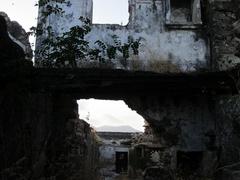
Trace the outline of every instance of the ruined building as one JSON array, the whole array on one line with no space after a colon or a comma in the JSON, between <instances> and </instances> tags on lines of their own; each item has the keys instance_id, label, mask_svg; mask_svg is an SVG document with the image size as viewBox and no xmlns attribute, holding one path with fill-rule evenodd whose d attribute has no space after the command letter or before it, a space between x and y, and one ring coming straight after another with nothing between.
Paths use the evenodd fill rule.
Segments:
<instances>
[{"instance_id":1,"label":"ruined building","mask_svg":"<svg viewBox=\"0 0 240 180\"><path fill-rule=\"evenodd\" d=\"M139 158L158 157L153 162L146 158L146 163L134 169L143 169L145 178L166 179L202 179L235 180L240 179L240 139L240 99L239 94L240 28L240 4L238 0L135 0L129 0L129 22L126 26L98 24L91 24L92 10L93 6L91 0L70 0L70 3L57 4L66 12L60 16L57 12L45 17L42 12L56 5L56 1L52 1L48 4L40 7L39 16L39 22L43 28L51 24L54 37L63 35L73 26L82 24L78 16L88 17L91 30L83 37L89 48L94 49L98 40L109 47L115 44L114 40L119 40L122 45L128 44L128 39L139 40L138 54L130 49L129 56L123 56L120 51L110 57L98 52L107 62L95 60L87 57L74 59L74 66L69 66L70 59L64 59L60 68L45 66L45 59L38 53L35 66L18 62L8 65L1 65L0 82L0 160L0 176L2 180L15 179L79 179L83 180L96 179L98 169L91 158L95 151L95 139L88 128L79 128L76 100L82 98L122 99L133 109L143 116L151 128L158 141L156 146L155 140L150 146L141 145L136 147L135 151L140 154ZM42 46L47 34L43 33L37 37L37 50L42 50ZM48 49L50 53L55 49ZM53 57L52 62L56 62Z\"/></svg>"},{"instance_id":2,"label":"ruined building","mask_svg":"<svg viewBox=\"0 0 240 180\"><path fill-rule=\"evenodd\" d=\"M93 47L97 45L93 43L99 40L112 45L114 44L114 40L111 36L117 36L122 43L127 43L129 37L136 39L140 39L141 46L140 46L138 55L131 54L127 61L127 65L121 62L121 58L117 57L111 61L114 65L113 68L121 68L133 70L142 70L164 72L168 71L175 72L179 72L194 71L199 68L208 68L210 56L208 40L202 29L201 10L200 1L172 1L170 7L170 0L143 0L131 0L129 3L129 21L127 25L123 26L115 24L91 24L91 30L86 38L90 43L89 45ZM58 35L67 31L73 26L81 24L79 17L86 17L92 22L92 14L93 4L92 0L77 0L73 1L70 1L70 5L59 5L65 11L64 15L52 14L45 18L45 7L40 8L39 22L42 18L46 20L45 26L51 25L54 33ZM84 62L78 61L78 67L88 67L90 62ZM44 33L43 35L38 37L37 42L38 46L41 46L42 39L46 38Z\"/></svg>"}]
</instances>

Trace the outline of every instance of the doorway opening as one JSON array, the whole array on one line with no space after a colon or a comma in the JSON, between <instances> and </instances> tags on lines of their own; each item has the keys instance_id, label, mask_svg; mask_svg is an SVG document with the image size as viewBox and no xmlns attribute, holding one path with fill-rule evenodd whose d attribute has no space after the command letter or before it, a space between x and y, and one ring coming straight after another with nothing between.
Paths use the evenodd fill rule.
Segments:
<instances>
[{"instance_id":1,"label":"doorway opening","mask_svg":"<svg viewBox=\"0 0 240 180\"><path fill-rule=\"evenodd\" d=\"M118 152L117 150L116 155L116 162L115 160L116 172L119 173L127 173L128 167L128 152Z\"/></svg>"}]
</instances>

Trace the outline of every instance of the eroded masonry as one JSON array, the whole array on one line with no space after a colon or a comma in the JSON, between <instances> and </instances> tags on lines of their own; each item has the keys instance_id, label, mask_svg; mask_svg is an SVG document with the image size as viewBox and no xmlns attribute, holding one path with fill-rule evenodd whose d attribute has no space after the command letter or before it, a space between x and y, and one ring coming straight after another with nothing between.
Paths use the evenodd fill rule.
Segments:
<instances>
[{"instance_id":1,"label":"eroded masonry","mask_svg":"<svg viewBox=\"0 0 240 180\"><path fill-rule=\"evenodd\" d=\"M44 52L44 40L49 37L47 33L41 33L37 38L37 54L35 66L25 59L16 59L3 51L4 44L0 46L0 56L5 58L1 60L0 91L0 154L0 176L2 180L16 179L97 180L102 178L100 169L105 162L110 148L112 153L118 152L116 159L116 169L120 172L124 172L130 179L139 178L147 180L209 179L214 180L236 180L240 178L240 99L239 95L240 81L239 69L240 57L240 4L238 0L211 0L207 1L195 0L190 1L174 0L129 0L129 23L125 26L116 25L96 24L91 24L93 4L91 0L71 0L67 4L56 1L51 1L39 7L39 25L44 29L51 25L52 37L58 37L60 41ZM127 136L128 141L120 141L119 133L116 142L107 144L99 143L99 136L109 137L111 134L97 136L96 132L85 122L79 118L76 100L81 98L116 99L124 100L130 107L138 112L146 121L145 133L132 137ZM78 47L70 46L77 50L65 49L66 42L61 35L80 31L70 31L72 27L85 26L90 31L83 30L85 38L74 39L74 43L79 42L83 48L79 51ZM57 6L64 10L64 14L53 13L45 17L48 8ZM88 55L88 53L98 49L96 59ZM79 21L80 16L87 18L90 22ZM140 40L139 47L132 46L136 40ZM127 164L120 162L122 156ZM81 56L73 52L84 52ZM8 26L9 34L18 39L10 32ZM102 43L105 49L98 46ZM116 38L121 45L115 43ZM48 56L42 56L46 51ZM59 42L63 44L59 49ZM128 38L132 40L129 45ZM111 47L111 53L107 51Z\"/></svg>"},{"instance_id":2,"label":"eroded masonry","mask_svg":"<svg viewBox=\"0 0 240 180\"><path fill-rule=\"evenodd\" d=\"M112 59L113 68L121 68L135 70L148 70L164 72L169 71L178 72L193 71L199 68L207 68L209 61L209 43L204 31L201 29L202 25L201 14L201 6L199 0L191 1L172 1L168 0L164 1L160 0L131 0L129 3L129 21L127 25L123 26L115 24L91 24L91 30L86 38L90 43L91 48L97 45L93 43L99 40L114 46L114 41L113 36L117 36L123 44L128 42L128 38L139 39L141 44L138 56L131 53L129 58L127 58L125 64L121 60L120 56ZM64 15L52 14L46 18L46 22L45 26L51 25L54 33L59 34L66 32L72 27L81 24L78 17L85 17L92 21L92 14L93 2L90 0L72 0L70 5L63 5L59 3L59 6L65 11ZM91 61L84 62L79 59L78 64L79 67L87 67L91 65ZM41 7L39 13L39 19L45 18L45 7ZM46 33L38 38L39 47L41 40L45 37Z\"/></svg>"}]
</instances>

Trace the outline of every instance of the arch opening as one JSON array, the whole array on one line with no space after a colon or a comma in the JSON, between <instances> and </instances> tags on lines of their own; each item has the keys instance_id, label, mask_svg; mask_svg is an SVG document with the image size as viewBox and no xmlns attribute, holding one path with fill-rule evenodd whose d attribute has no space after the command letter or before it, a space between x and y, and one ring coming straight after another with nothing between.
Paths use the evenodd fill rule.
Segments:
<instances>
[{"instance_id":1,"label":"arch opening","mask_svg":"<svg viewBox=\"0 0 240 180\"><path fill-rule=\"evenodd\" d=\"M110 100L88 99L82 99L78 101L79 113L79 118L82 119L89 124L93 128L96 133L99 144L99 158L98 160L100 176L103 178L114 178L114 176L118 176L119 178L122 176L127 176L128 174L130 163L129 165L130 157L130 150L134 141L134 137L136 138L142 136L144 130L144 126L145 122L142 116L141 116L131 109L128 106L123 100Z\"/></svg>"},{"instance_id":2,"label":"arch opening","mask_svg":"<svg viewBox=\"0 0 240 180\"><path fill-rule=\"evenodd\" d=\"M94 128L98 131L123 132L143 132L144 130L144 118L135 111L129 108L127 104L122 100L110 100L88 99L80 99L82 100L78 100L79 109L79 113L80 119L84 120L88 123Z\"/></svg>"}]
</instances>

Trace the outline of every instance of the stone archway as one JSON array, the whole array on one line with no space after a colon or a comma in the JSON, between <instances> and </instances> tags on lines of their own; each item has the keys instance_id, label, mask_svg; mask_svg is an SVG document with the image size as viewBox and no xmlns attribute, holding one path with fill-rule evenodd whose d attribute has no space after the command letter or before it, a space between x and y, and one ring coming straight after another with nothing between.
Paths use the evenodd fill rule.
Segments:
<instances>
[{"instance_id":1,"label":"stone archway","mask_svg":"<svg viewBox=\"0 0 240 180\"><path fill-rule=\"evenodd\" d=\"M165 145L176 154L178 150L184 151L204 151L203 163L209 162L210 159L215 157L214 135L218 139L219 134L214 134L217 127L215 126L217 109L210 109L216 105L212 93L221 94L221 93L228 94L235 91L232 85L232 79L222 73L198 75L178 75L171 77L159 74L140 72L137 73L113 70L75 70L61 69L57 70L35 69L27 66L21 66L16 69L7 68L1 69L5 76L1 77L2 85L0 89L1 93L0 101L1 109L0 113L1 131L1 142L0 155L4 162L1 166L2 179L8 179L15 175L19 168L23 170L17 173L18 177L41 179L42 177L64 179L75 177L88 178L87 174L94 174L95 169L90 169L92 161L88 160L87 149L91 148L91 144L87 143L76 143L77 138L88 137L87 141L91 141L92 136L88 126L86 124L78 123L76 99L92 97L110 99L124 99L129 106L134 109L146 119L154 129L159 138L161 143ZM203 173L208 174L213 168L204 169ZM86 161L81 161L81 158L87 158ZM224 105L218 104L219 108ZM219 112L219 114L224 114L224 112Z\"/></svg>"}]
</instances>

